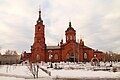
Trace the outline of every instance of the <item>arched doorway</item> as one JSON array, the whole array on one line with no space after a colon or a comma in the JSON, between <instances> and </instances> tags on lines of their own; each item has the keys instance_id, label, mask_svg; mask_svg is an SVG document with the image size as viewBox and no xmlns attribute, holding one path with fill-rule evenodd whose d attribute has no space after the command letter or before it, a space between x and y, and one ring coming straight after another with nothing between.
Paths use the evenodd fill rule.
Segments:
<instances>
[{"instance_id":1,"label":"arched doorway","mask_svg":"<svg viewBox=\"0 0 120 80\"><path fill-rule=\"evenodd\" d=\"M66 60L72 62L77 62L78 60L78 53L76 53L70 52L72 53L68 53L66 56Z\"/></svg>"},{"instance_id":2,"label":"arched doorway","mask_svg":"<svg viewBox=\"0 0 120 80\"><path fill-rule=\"evenodd\" d=\"M91 60L91 65L94 66L99 66L99 60L96 56L95 54L94 56Z\"/></svg>"},{"instance_id":3,"label":"arched doorway","mask_svg":"<svg viewBox=\"0 0 120 80\"><path fill-rule=\"evenodd\" d=\"M74 53L70 53L69 61L72 62L76 61L75 60L75 57Z\"/></svg>"}]
</instances>

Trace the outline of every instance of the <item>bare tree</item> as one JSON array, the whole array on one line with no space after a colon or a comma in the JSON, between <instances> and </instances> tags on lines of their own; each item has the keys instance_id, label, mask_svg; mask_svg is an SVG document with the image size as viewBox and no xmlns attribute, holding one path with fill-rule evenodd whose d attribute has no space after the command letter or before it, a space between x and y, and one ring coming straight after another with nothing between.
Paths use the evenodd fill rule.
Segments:
<instances>
[{"instance_id":1,"label":"bare tree","mask_svg":"<svg viewBox=\"0 0 120 80\"><path fill-rule=\"evenodd\" d=\"M34 78L38 78L39 67L38 63L35 63L29 62L29 66L28 64L27 66L29 70L32 74Z\"/></svg>"}]
</instances>

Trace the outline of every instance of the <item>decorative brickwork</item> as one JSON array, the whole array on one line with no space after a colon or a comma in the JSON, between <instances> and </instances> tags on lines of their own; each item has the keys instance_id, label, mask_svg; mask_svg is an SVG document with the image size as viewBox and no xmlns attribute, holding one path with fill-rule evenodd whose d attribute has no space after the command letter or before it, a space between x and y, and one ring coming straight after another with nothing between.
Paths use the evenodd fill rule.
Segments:
<instances>
[{"instance_id":1,"label":"decorative brickwork","mask_svg":"<svg viewBox=\"0 0 120 80\"><path fill-rule=\"evenodd\" d=\"M95 56L93 55L97 55L98 59L102 60L102 52L98 51L95 51L91 48L85 45L84 46L84 42L81 38L79 42L80 43L76 42L76 31L72 26L71 22L69 22L69 26L65 32L66 38L66 43L63 43L63 40L61 40L60 45L56 46L47 46L45 43L45 35L44 30L45 32L45 26L43 25L43 21L41 17L41 11L39 11L39 17L37 21L37 24L35 26L35 34L33 46L31 46L31 59L29 59L33 62L38 62L42 61L47 62L51 61L52 62L69 61L73 62L86 61L84 62L88 61L92 61L90 60ZM38 57L39 55L39 59Z\"/></svg>"}]
</instances>

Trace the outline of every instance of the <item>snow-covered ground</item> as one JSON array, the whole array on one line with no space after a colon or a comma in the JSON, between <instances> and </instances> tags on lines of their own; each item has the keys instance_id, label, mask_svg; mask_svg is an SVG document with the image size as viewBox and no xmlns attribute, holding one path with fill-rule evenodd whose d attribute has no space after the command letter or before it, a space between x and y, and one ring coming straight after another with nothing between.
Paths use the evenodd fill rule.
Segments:
<instances>
[{"instance_id":1,"label":"snow-covered ground","mask_svg":"<svg viewBox=\"0 0 120 80\"><path fill-rule=\"evenodd\" d=\"M54 70L52 71L52 75L53 77L66 78L87 78L85 77L90 78L120 78L120 72L117 72L113 73L115 72L101 71L91 71L77 70Z\"/></svg>"},{"instance_id":2,"label":"snow-covered ground","mask_svg":"<svg viewBox=\"0 0 120 80\"><path fill-rule=\"evenodd\" d=\"M0 68L0 80L3 80L1 79L6 80L27 80L25 79L29 80L30 78L30 80L34 78L33 77L31 73L27 67L26 65L21 66L23 65L16 65L18 66L14 65L9 66L11 65L1 65ZM39 72L39 76L41 79L42 80L48 80L49 77L49 80L50 80L50 79L49 75L44 72L40 69Z\"/></svg>"},{"instance_id":3,"label":"snow-covered ground","mask_svg":"<svg viewBox=\"0 0 120 80\"><path fill-rule=\"evenodd\" d=\"M0 76L0 80L53 80L51 78L47 78L46 76L46 78L42 78L42 77L39 79L28 79L22 78L10 77Z\"/></svg>"},{"instance_id":4,"label":"snow-covered ground","mask_svg":"<svg viewBox=\"0 0 120 80\"><path fill-rule=\"evenodd\" d=\"M120 71L116 72L113 72L112 69L112 67L107 67L111 69L111 70L107 71L93 71L93 69L101 69L108 68L104 66L108 66L111 64L109 63L100 63L100 66L102 67L91 66L91 64L89 63L78 63L80 64L74 63L55 63L54 62L53 67L55 67L55 64L57 64L57 67L60 68L58 67L62 68L62 69L47 68L49 67L49 63L45 64L47 63L41 63L43 64L39 64L41 68L42 68L50 72L51 74L51 76L50 76L46 73L40 69L39 70L39 78L42 80L52 80L52 78L120 78ZM1 79L6 80L34 80L33 77L28 68L26 65L21 65L22 64L18 65L10 65L12 66L8 65L0 65L0 80L3 80ZM113 63L113 66L116 67L120 67L120 62L118 63Z\"/></svg>"},{"instance_id":5,"label":"snow-covered ground","mask_svg":"<svg viewBox=\"0 0 120 80\"><path fill-rule=\"evenodd\" d=\"M55 64L57 64L57 67L63 68L61 69L46 68L48 67L48 64L43 66L40 67L42 67L50 72L51 72L52 77L55 78L120 78L120 71L116 72L111 71L114 69L112 68L115 67L120 67L120 63L112 63L112 65L114 67L110 67L109 67L111 63L102 63L101 61L100 66L91 66L91 64L89 63L84 63L86 64L82 63L78 63L80 64L74 63L55 63L54 62L53 67L55 67ZM103 69L111 69L107 71L100 71ZM94 71L94 69L98 70L99 71Z\"/></svg>"}]
</instances>

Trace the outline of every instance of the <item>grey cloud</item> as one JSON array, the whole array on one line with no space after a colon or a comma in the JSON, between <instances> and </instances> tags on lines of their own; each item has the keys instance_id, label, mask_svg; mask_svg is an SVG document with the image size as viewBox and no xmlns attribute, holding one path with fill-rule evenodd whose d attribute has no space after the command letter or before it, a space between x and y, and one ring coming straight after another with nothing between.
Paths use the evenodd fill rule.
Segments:
<instances>
[{"instance_id":1,"label":"grey cloud","mask_svg":"<svg viewBox=\"0 0 120 80\"><path fill-rule=\"evenodd\" d=\"M42 9L42 18L44 22L45 26L46 43L49 45L57 45L61 38L65 38L65 31L68 27L69 17L71 17L72 24L76 30L77 31L77 35L83 35L85 39L85 44L91 47L105 51L111 50L120 53L120 47L119 49L120 43L120 36L119 38L120 32L120 27L119 29L120 21L120 13L119 9L120 5L119 6L120 1L118 0L74 0L76 1L70 0L52 0L54 1L47 0L43 0L41 5ZM19 51L20 52L22 52L22 50L28 50L29 52L30 47L33 42L34 36L34 26L36 23L37 18L38 20L38 14L39 0L30 0L32 1L26 0L19 0L21 1L14 0L14 3L8 0L2 0L4 1L0 1L0 26L4 26L5 27L0 27L0 36L1 34L0 42L2 42L0 45L1 45L3 49L15 49Z\"/></svg>"}]
</instances>

